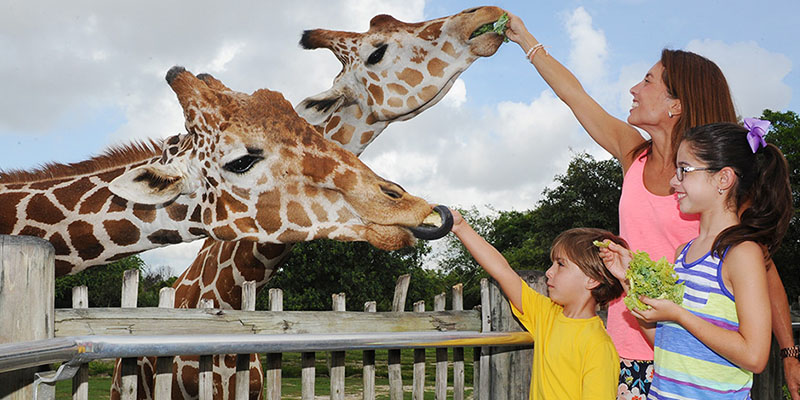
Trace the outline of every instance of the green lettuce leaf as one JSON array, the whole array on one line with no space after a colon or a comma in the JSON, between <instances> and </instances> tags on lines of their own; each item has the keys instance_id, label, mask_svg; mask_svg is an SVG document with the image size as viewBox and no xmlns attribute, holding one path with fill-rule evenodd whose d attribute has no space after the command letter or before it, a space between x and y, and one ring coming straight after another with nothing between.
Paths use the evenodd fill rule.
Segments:
<instances>
[{"instance_id":1,"label":"green lettuce leaf","mask_svg":"<svg viewBox=\"0 0 800 400\"><path fill-rule=\"evenodd\" d=\"M653 261L646 252L638 251L633 253L633 258L626 273L630 288L623 301L630 310L646 310L652 308L639 300L639 296L645 296L656 299L668 299L678 304L682 303L684 284L678 282L678 275L674 270L674 266L664 257L657 261Z\"/></svg>"}]
</instances>

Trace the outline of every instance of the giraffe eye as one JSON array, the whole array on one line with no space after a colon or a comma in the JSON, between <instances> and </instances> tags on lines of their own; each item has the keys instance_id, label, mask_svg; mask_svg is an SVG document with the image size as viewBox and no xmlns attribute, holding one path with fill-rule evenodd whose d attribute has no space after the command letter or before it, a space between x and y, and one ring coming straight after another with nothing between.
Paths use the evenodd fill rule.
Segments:
<instances>
[{"instance_id":1,"label":"giraffe eye","mask_svg":"<svg viewBox=\"0 0 800 400\"><path fill-rule=\"evenodd\" d=\"M372 52L368 58L367 63L369 65L375 64L381 61L383 57L388 46L387 44L381 44L376 50Z\"/></svg>"},{"instance_id":2,"label":"giraffe eye","mask_svg":"<svg viewBox=\"0 0 800 400\"><path fill-rule=\"evenodd\" d=\"M238 174L242 174L248 171L259 161L260 161L264 158L260 156L249 155L245 155L224 165L222 169Z\"/></svg>"}]
</instances>

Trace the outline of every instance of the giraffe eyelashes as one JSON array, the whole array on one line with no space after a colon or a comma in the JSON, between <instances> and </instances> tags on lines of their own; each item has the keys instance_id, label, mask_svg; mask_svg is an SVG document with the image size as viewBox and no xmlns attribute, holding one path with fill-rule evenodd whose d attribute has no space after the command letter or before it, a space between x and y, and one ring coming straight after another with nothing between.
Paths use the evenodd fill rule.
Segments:
<instances>
[{"instance_id":1,"label":"giraffe eyelashes","mask_svg":"<svg viewBox=\"0 0 800 400\"><path fill-rule=\"evenodd\" d=\"M223 169L237 174L241 174L245 173L251 169L257 162L262 160L264 158L260 156L249 155L245 155L224 165Z\"/></svg>"},{"instance_id":2,"label":"giraffe eyelashes","mask_svg":"<svg viewBox=\"0 0 800 400\"><path fill-rule=\"evenodd\" d=\"M377 49L370 54L366 63L368 65L376 64L381 61L383 57L388 46L387 44L380 44Z\"/></svg>"}]
</instances>

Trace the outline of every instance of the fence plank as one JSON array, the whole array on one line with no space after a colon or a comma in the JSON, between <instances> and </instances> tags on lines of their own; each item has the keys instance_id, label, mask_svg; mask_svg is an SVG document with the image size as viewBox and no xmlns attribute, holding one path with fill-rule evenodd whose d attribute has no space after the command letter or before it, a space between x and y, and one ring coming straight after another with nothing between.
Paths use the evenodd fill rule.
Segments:
<instances>
[{"instance_id":1,"label":"fence plank","mask_svg":"<svg viewBox=\"0 0 800 400\"><path fill-rule=\"evenodd\" d=\"M401 367L401 355L400 350L388 350L388 367L390 400L403 400L402 374ZM392 307L392 311L402 313L405 309L405 302L410 281L410 274L405 274L398 277L393 298Z\"/></svg>"},{"instance_id":2,"label":"fence plank","mask_svg":"<svg viewBox=\"0 0 800 400\"><path fill-rule=\"evenodd\" d=\"M447 391L448 353L447 348L436 348L436 363L435 386L435 400L446 400ZM434 297L434 311L444 311L446 304L446 293L442 293Z\"/></svg>"},{"instance_id":3,"label":"fence plank","mask_svg":"<svg viewBox=\"0 0 800 400\"><path fill-rule=\"evenodd\" d=\"M124 400L135 400L137 397L138 384L137 375L137 358L123 358L121 361L121 398ZM137 308L138 294L139 272L138 268L124 271L122 284L121 303L121 308Z\"/></svg>"},{"instance_id":4,"label":"fence plank","mask_svg":"<svg viewBox=\"0 0 800 400\"><path fill-rule=\"evenodd\" d=\"M315 365L316 361L314 352L305 352L301 354L301 360L302 366L301 377L302 381L301 398L303 400L315 400Z\"/></svg>"},{"instance_id":5,"label":"fence plank","mask_svg":"<svg viewBox=\"0 0 800 400\"><path fill-rule=\"evenodd\" d=\"M280 400L281 396L281 377L282 357L282 353L268 353L266 362L267 395L266 400ZM283 311L283 290L272 287L269 292L270 311Z\"/></svg>"},{"instance_id":6,"label":"fence plank","mask_svg":"<svg viewBox=\"0 0 800 400\"><path fill-rule=\"evenodd\" d=\"M464 348L453 348L453 400L464 400L465 382L464 355ZM463 310L463 283L459 283L452 287L452 310L459 311Z\"/></svg>"},{"instance_id":7,"label":"fence plank","mask_svg":"<svg viewBox=\"0 0 800 400\"><path fill-rule=\"evenodd\" d=\"M154 390L154 398L157 400L171 399L173 378L173 363L174 357L158 357L156 361L156 370ZM159 290L159 302L158 307L163 308L170 309L174 307L175 289L171 287L166 287Z\"/></svg>"},{"instance_id":8,"label":"fence plank","mask_svg":"<svg viewBox=\"0 0 800 400\"><path fill-rule=\"evenodd\" d=\"M345 351L330 352L330 400L344 400L345 396ZM346 311L346 297L345 293L340 293L338 294L332 294L332 307L333 311Z\"/></svg>"},{"instance_id":9,"label":"fence plank","mask_svg":"<svg viewBox=\"0 0 800 400\"><path fill-rule=\"evenodd\" d=\"M423 347L418 349L414 349L414 358L412 384L412 400L423 400L424 396L425 374L425 361L426 351ZM413 304L413 312L425 312L425 301L418 301Z\"/></svg>"},{"instance_id":10,"label":"fence plank","mask_svg":"<svg viewBox=\"0 0 800 400\"><path fill-rule=\"evenodd\" d=\"M478 388L473 390L475 399L484 400L489 400L490 380L490 368L489 370L490 359L489 346L480 347L480 378ZM492 330L491 323L491 302L489 290L489 284L488 279L484 278L480 280L481 292L481 310L482 332L488 332Z\"/></svg>"},{"instance_id":11,"label":"fence plank","mask_svg":"<svg viewBox=\"0 0 800 400\"><path fill-rule=\"evenodd\" d=\"M444 331L480 331L480 313L475 310L431 312L422 315L415 313L393 312L367 313L358 311L333 313L329 312L288 311L255 313L237 310L171 309L140 308L136 309L103 308L90 308L85 310L59 309L55 310L55 337L95 335L155 335L164 333L164 327L168 326L170 334L194 334L200 332L207 334L264 334L287 333L328 333L340 330L342 326L348 327L348 331L357 332Z\"/></svg>"},{"instance_id":12,"label":"fence plank","mask_svg":"<svg viewBox=\"0 0 800 400\"><path fill-rule=\"evenodd\" d=\"M363 400L375 400L375 350L365 350L362 355L363 363ZM369 301L364 304L364 312L376 312L376 301Z\"/></svg>"},{"instance_id":13,"label":"fence plank","mask_svg":"<svg viewBox=\"0 0 800 400\"><path fill-rule=\"evenodd\" d=\"M73 400L88 400L88 364L81 364L75 376L72 381L72 396ZM84 309L88 308L88 286L79 286L72 289L72 309Z\"/></svg>"},{"instance_id":14,"label":"fence plank","mask_svg":"<svg viewBox=\"0 0 800 400\"><path fill-rule=\"evenodd\" d=\"M248 354L237 354L236 359L236 373L235 400L245 400L249 399L250 381L250 364L251 356ZM256 285L255 281L245 281L242 286L242 311L255 311L256 299ZM258 360L257 355L255 360Z\"/></svg>"}]
</instances>

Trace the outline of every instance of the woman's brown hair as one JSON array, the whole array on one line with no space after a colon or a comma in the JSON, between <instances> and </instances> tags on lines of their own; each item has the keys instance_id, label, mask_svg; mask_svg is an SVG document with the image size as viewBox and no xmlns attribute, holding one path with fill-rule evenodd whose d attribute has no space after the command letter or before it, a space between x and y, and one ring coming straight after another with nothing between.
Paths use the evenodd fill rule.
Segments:
<instances>
[{"instance_id":1,"label":"woman's brown hair","mask_svg":"<svg viewBox=\"0 0 800 400\"><path fill-rule=\"evenodd\" d=\"M676 153L684 132L693 127L718 122L738 122L727 80L717 65L706 58L694 53L681 50L662 49L660 61L663 67L662 79L667 89L668 94L674 99L681 100L681 114L677 116L678 120L671 133L672 155ZM637 156L641 153L649 154L652 144L652 140L648 140L632 150L632 154Z\"/></svg>"}]
</instances>

